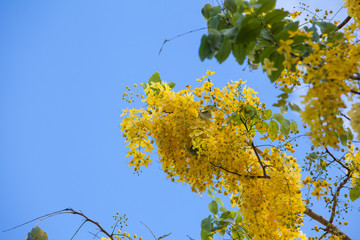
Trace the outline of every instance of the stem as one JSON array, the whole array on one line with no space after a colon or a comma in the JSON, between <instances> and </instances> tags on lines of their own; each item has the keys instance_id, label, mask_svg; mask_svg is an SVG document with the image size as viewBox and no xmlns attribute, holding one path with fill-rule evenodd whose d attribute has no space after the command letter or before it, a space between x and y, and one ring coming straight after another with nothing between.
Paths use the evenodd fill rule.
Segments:
<instances>
[{"instance_id":1,"label":"stem","mask_svg":"<svg viewBox=\"0 0 360 240\"><path fill-rule=\"evenodd\" d=\"M352 240L351 238L344 233L338 228L322 216L316 213L312 210L310 208L306 207L306 209L304 213L305 214L311 218L317 221L326 227L326 231L334 235L338 236L342 236L342 239L345 240Z\"/></svg>"}]
</instances>

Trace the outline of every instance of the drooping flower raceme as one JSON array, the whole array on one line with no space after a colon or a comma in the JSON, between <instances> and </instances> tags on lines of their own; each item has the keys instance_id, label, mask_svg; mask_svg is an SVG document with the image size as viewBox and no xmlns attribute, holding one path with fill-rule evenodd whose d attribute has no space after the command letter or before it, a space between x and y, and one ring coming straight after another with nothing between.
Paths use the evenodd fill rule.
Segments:
<instances>
[{"instance_id":1,"label":"drooping flower raceme","mask_svg":"<svg viewBox=\"0 0 360 240\"><path fill-rule=\"evenodd\" d=\"M163 82L151 82L145 87L146 98L142 100L146 104L146 108L132 109L124 111L125 116L121 124L121 129L128 143L130 161L129 165L137 172L143 166L147 167L151 161L151 154L156 143L158 156L164 171L172 181L189 183L193 191L200 193L211 187L231 196L231 201L239 210L243 218L243 226L254 239L297 239L302 236L299 227L302 223L302 214L305 209L301 194L300 169L294 158L278 148L260 149L256 147L254 138L257 132L262 133L265 139L270 137L274 140L283 141L283 136L274 130L274 120L270 125L271 111L265 109L253 89L246 86L245 82L239 81L228 83L223 89L213 88L213 83L205 77L198 79L202 84L198 87L193 89L189 86L184 90L177 92L173 91L169 85ZM288 149L292 147L285 144Z\"/></svg>"}]
</instances>

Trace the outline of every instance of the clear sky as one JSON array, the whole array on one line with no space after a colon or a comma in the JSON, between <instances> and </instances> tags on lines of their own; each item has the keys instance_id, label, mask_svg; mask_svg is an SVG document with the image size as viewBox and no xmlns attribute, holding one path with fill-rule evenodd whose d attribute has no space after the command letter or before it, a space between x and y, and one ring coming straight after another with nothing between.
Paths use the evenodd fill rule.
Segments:
<instances>
[{"instance_id":1,"label":"clear sky","mask_svg":"<svg viewBox=\"0 0 360 240\"><path fill-rule=\"evenodd\" d=\"M126 213L129 218L128 231L142 236L146 239L151 239L151 234L140 222L144 222L158 237L171 232L172 236L166 239L188 239L186 235L198 240L201 220L209 215L208 208L209 198L192 193L189 187L167 181L157 162L137 177L127 165L125 144L119 129L121 109L129 107L121 98L126 86L146 81L156 71L160 72L162 79L177 83L176 91L189 84L196 85L195 79L202 76L209 69L215 71L214 81L219 87L231 80L247 79L249 85L257 90L261 99L270 105L277 100L272 87L263 72L243 70L232 58L219 66L216 60L201 62L198 56L199 40L206 30L198 31L168 42L159 57L158 52L163 41L179 34L207 26L200 12L203 4L217 2L186 0L178 1L66 0L56 1L34 0L28 1L14 0L8 1L0 0L0 160L2 164L0 171L0 230L7 229L42 215L69 207L79 210L109 229L113 222L112 217L116 212ZM79 216L61 215L41 222L39 226L47 232L51 240L70 239L83 220ZM0 232L0 239L24 239L36 222L5 233ZM343 2L339 0L312 2L314 8L326 5L327 9L338 10ZM92 239L96 229L90 224L86 224L75 239ZM280 3L287 7L298 6L296 1L284 1ZM351 236L360 238L359 233L353 232Z\"/></svg>"}]
</instances>

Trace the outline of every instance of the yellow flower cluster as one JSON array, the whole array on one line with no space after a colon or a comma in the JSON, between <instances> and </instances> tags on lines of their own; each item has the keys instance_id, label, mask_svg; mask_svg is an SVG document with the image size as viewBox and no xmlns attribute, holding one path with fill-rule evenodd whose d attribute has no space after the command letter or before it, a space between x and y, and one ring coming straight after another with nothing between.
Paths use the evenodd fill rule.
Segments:
<instances>
[{"instance_id":1,"label":"yellow flower cluster","mask_svg":"<svg viewBox=\"0 0 360 240\"><path fill-rule=\"evenodd\" d=\"M120 235L120 234L114 234L114 239L124 240L126 239L130 240L137 239L137 238L137 234L135 234L131 237L130 233L124 232ZM108 238L103 237L99 240L110 240L112 239ZM140 237L138 239L141 240L144 238ZM120 233L120 231L118 232Z\"/></svg>"},{"instance_id":2,"label":"yellow flower cluster","mask_svg":"<svg viewBox=\"0 0 360 240\"><path fill-rule=\"evenodd\" d=\"M346 163L349 165L352 170L352 176L351 180L352 182L352 186L355 186L355 184L360 178L360 153L357 148L355 149L354 145L351 145L350 144L348 153L345 155Z\"/></svg>"},{"instance_id":3,"label":"yellow flower cluster","mask_svg":"<svg viewBox=\"0 0 360 240\"><path fill-rule=\"evenodd\" d=\"M120 125L130 149L128 156L132 157L128 164L138 171L142 165L147 167L150 162L150 154L144 153L153 151L152 143L156 143L158 153L163 170L172 181L188 183L195 192L204 192L207 188L212 187L225 194L231 194L232 203L239 208L240 213L243 217L244 225L253 239L297 239L302 236L299 227L302 223L302 214L305 209L301 194L300 169L294 158L276 148L260 150L254 146L255 126L264 119L265 111L254 90L248 87L241 81L230 82L223 89L213 88L213 84L205 77L197 80L203 83L192 91L190 86L178 92L173 92L166 83L152 83L144 90L148 98L142 99L147 105L147 109L133 109L125 111L126 116ZM245 113L253 108L261 117L255 118L250 114ZM282 135L275 137L282 142ZM289 145L285 144L285 148L292 149Z\"/></svg>"},{"instance_id":4,"label":"yellow flower cluster","mask_svg":"<svg viewBox=\"0 0 360 240\"><path fill-rule=\"evenodd\" d=\"M345 1L344 8L347 8L347 11L349 16L354 18L357 23L360 23L360 1L358 0L343 0Z\"/></svg>"},{"instance_id":5,"label":"yellow flower cluster","mask_svg":"<svg viewBox=\"0 0 360 240\"><path fill-rule=\"evenodd\" d=\"M338 136L344 133L343 125L343 121L340 114L346 107L343 97L348 97L349 101L353 100L353 91L359 91L358 83L350 78L359 71L360 55L360 45L351 43L352 36L349 31L344 34L350 39L346 42L341 41L334 43L320 44L314 44L309 41L315 51L303 60L304 66L306 71L303 77L304 82L311 85L307 93L304 97L302 102L305 106L305 110L301 114L303 121L310 126L312 143L316 146L332 147L338 148L339 139Z\"/></svg>"},{"instance_id":6,"label":"yellow flower cluster","mask_svg":"<svg viewBox=\"0 0 360 240\"><path fill-rule=\"evenodd\" d=\"M348 112L348 114L351 119L351 121L350 121L352 129L357 133L357 139L360 140L360 103L356 103L352 105L352 109Z\"/></svg>"}]
</instances>

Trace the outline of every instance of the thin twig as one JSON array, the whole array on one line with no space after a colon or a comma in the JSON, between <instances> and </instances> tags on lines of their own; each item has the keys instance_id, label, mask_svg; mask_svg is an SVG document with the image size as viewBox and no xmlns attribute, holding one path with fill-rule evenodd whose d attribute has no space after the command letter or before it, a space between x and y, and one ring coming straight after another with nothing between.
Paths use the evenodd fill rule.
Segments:
<instances>
[{"instance_id":1,"label":"thin twig","mask_svg":"<svg viewBox=\"0 0 360 240\"><path fill-rule=\"evenodd\" d=\"M214 163L211 162L209 163L215 167L219 168L229 173L242 177L250 178L254 179L259 178L265 178L270 179L270 176L266 175L262 176L252 175L243 175L233 171L225 169L225 168L219 165L214 164Z\"/></svg>"},{"instance_id":2,"label":"thin twig","mask_svg":"<svg viewBox=\"0 0 360 240\"><path fill-rule=\"evenodd\" d=\"M51 215L55 215L64 213L64 211L68 211L70 209L62 209L64 210L57 211L47 214L44 215L31 220L24 223L16 226L9 229L3 230L3 232L6 232L20 227L35 221L49 216Z\"/></svg>"},{"instance_id":3,"label":"thin twig","mask_svg":"<svg viewBox=\"0 0 360 240\"><path fill-rule=\"evenodd\" d=\"M336 213L337 199L338 195L339 197L340 191L349 180L350 180L351 176L350 172L348 172L347 176L340 184L337 188L334 194L333 195L333 203L332 207L331 214L329 221L331 224L333 221Z\"/></svg>"},{"instance_id":4,"label":"thin twig","mask_svg":"<svg viewBox=\"0 0 360 240\"><path fill-rule=\"evenodd\" d=\"M349 172L350 172L350 169L339 160L327 149L329 148L325 148L326 151L334 160L335 161L338 163Z\"/></svg>"},{"instance_id":5,"label":"thin twig","mask_svg":"<svg viewBox=\"0 0 360 240\"><path fill-rule=\"evenodd\" d=\"M145 224L141 221L139 222L144 225L151 233L153 236L155 240L157 240L156 236L154 234L150 228Z\"/></svg>"},{"instance_id":6,"label":"thin twig","mask_svg":"<svg viewBox=\"0 0 360 240\"><path fill-rule=\"evenodd\" d=\"M171 235L173 233L169 233L169 234L164 235L158 238L158 240L162 239Z\"/></svg>"},{"instance_id":7,"label":"thin twig","mask_svg":"<svg viewBox=\"0 0 360 240\"><path fill-rule=\"evenodd\" d=\"M78 212L70 208L69 210L68 208L69 213L76 215L77 215L81 216L85 218L85 222L86 221L90 222L97 226L100 230L100 231L106 235L112 240L113 240L113 236L106 231L98 222L96 222L93 220L87 217L87 216L80 212Z\"/></svg>"},{"instance_id":8,"label":"thin twig","mask_svg":"<svg viewBox=\"0 0 360 240\"><path fill-rule=\"evenodd\" d=\"M86 219L79 227L74 234L71 239L72 240L74 238L81 228L87 221Z\"/></svg>"},{"instance_id":9,"label":"thin twig","mask_svg":"<svg viewBox=\"0 0 360 240\"><path fill-rule=\"evenodd\" d=\"M360 92L359 92L352 90L351 89L351 93L353 93L359 95L360 95Z\"/></svg>"},{"instance_id":10,"label":"thin twig","mask_svg":"<svg viewBox=\"0 0 360 240\"><path fill-rule=\"evenodd\" d=\"M346 115L340 112L340 115L344 117L345 118L350 121L351 120L350 117L349 117Z\"/></svg>"},{"instance_id":11,"label":"thin twig","mask_svg":"<svg viewBox=\"0 0 360 240\"><path fill-rule=\"evenodd\" d=\"M162 51L164 45L168 42L182 36L195 32L207 29L207 27L203 27L201 28L200 28L193 30L180 34L177 35L169 39L165 39L160 49L158 54L160 55Z\"/></svg>"}]
</instances>

